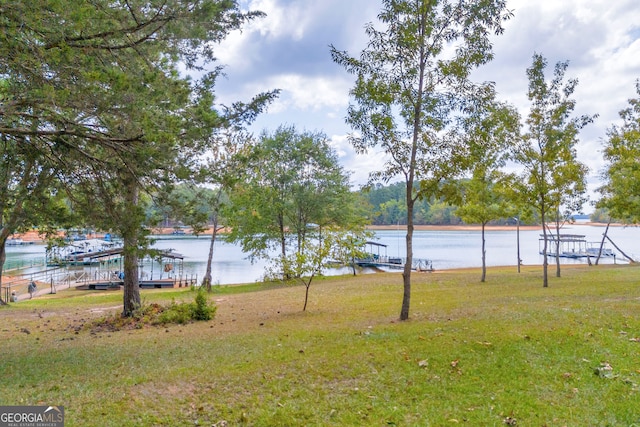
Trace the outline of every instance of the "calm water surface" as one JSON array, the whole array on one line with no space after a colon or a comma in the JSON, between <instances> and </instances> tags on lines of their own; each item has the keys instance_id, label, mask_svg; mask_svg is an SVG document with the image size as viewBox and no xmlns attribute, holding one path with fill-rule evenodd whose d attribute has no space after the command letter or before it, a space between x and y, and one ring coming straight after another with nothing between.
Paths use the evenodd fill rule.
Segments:
<instances>
[{"instance_id":1,"label":"calm water surface","mask_svg":"<svg viewBox=\"0 0 640 427\"><path fill-rule=\"evenodd\" d=\"M444 269L481 266L481 231L429 231L416 231L414 235L414 257L431 260L435 269ZM259 261L252 263L237 245L227 243L220 239L215 244L213 268L213 282L219 284L246 283L260 280L264 273L265 261ZM172 249L184 256L184 274L197 276L200 280L205 272L210 240L208 236L194 237L183 237L166 236L157 239L154 247L161 249ZM486 231L487 266L505 265L517 266L517 237L515 228L510 231ZM635 258L640 258L640 228L632 227L611 227L608 235L624 252ZM520 252L524 265L542 264L542 258L538 253L540 230L520 230ZM386 254L393 257L405 257L405 232L401 230L376 231L375 240L387 245ZM18 262L41 261L44 257L45 249L43 245L7 247L7 268ZM585 234L587 242L595 242L601 240L604 227L581 225L574 225L563 228L563 234ZM563 259L563 263L583 263L587 260L577 260ZM615 262L623 262L623 257L618 255ZM613 249L612 245L607 242L607 247ZM144 266L148 273L151 267ZM614 262L611 258L603 262ZM384 254L385 248L380 252Z\"/></svg>"}]
</instances>

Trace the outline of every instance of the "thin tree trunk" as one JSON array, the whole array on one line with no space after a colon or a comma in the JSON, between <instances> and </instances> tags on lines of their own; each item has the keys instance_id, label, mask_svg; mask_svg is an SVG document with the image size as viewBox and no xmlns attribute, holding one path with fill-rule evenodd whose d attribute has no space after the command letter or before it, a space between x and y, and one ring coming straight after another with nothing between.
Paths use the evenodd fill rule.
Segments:
<instances>
[{"instance_id":1,"label":"thin tree trunk","mask_svg":"<svg viewBox=\"0 0 640 427\"><path fill-rule=\"evenodd\" d=\"M599 261L601 257L605 241L607 237L608 232L611 222L611 217L610 217L607 224L606 228L600 243L598 255L595 262L595 265L598 265Z\"/></svg>"},{"instance_id":2,"label":"thin tree trunk","mask_svg":"<svg viewBox=\"0 0 640 427\"><path fill-rule=\"evenodd\" d=\"M544 209L543 208L541 215L543 234L543 241L544 239L543 248L543 287L546 288L548 287L548 258L547 253L548 245L546 229Z\"/></svg>"},{"instance_id":3,"label":"thin tree trunk","mask_svg":"<svg viewBox=\"0 0 640 427\"><path fill-rule=\"evenodd\" d=\"M413 183L407 183L407 223L406 246L406 261L403 272L403 297L400 320L407 320L409 317L410 302L411 294L411 274L413 258L412 240L414 228L413 219L414 202L411 195Z\"/></svg>"},{"instance_id":4,"label":"thin tree trunk","mask_svg":"<svg viewBox=\"0 0 640 427\"><path fill-rule=\"evenodd\" d=\"M613 242L609 236L606 236L607 240L609 240L616 250L617 249L629 262L633 263L635 263L637 262L625 253Z\"/></svg>"},{"instance_id":5,"label":"thin tree trunk","mask_svg":"<svg viewBox=\"0 0 640 427\"><path fill-rule=\"evenodd\" d=\"M6 237L4 240L0 240L0 290L2 289L1 284L2 286L2 275L4 264L6 260L6 248L5 250ZM0 291L0 305L6 305L8 301L4 301L2 297L2 293Z\"/></svg>"},{"instance_id":6,"label":"thin tree trunk","mask_svg":"<svg viewBox=\"0 0 640 427\"><path fill-rule=\"evenodd\" d=\"M354 276L358 275L356 273L356 263L354 258L352 258L352 264L353 276Z\"/></svg>"},{"instance_id":7,"label":"thin tree trunk","mask_svg":"<svg viewBox=\"0 0 640 427\"><path fill-rule=\"evenodd\" d=\"M206 270L203 280L202 284L209 293L211 291L212 281L212 262L214 250L214 247L218 231L219 207L222 190L220 187L216 196L215 206L214 208L213 229L210 244Z\"/></svg>"},{"instance_id":8,"label":"thin tree trunk","mask_svg":"<svg viewBox=\"0 0 640 427\"><path fill-rule=\"evenodd\" d=\"M305 299L303 309L303 311L306 311L307 306L308 302L309 290L311 283L314 277L313 273L307 282L305 282Z\"/></svg>"},{"instance_id":9,"label":"thin tree trunk","mask_svg":"<svg viewBox=\"0 0 640 427\"><path fill-rule=\"evenodd\" d=\"M217 213L214 218L212 235L210 241L209 251L206 270L203 280L202 284L207 292L211 292L212 282L212 262L214 251L214 247L217 235L218 227L217 225L218 221Z\"/></svg>"},{"instance_id":10,"label":"thin tree trunk","mask_svg":"<svg viewBox=\"0 0 640 427\"><path fill-rule=\"evenodd\" d=\"M482 269L481 282L484 283L486 279L486 248L485 243L486 245L485 236L485 227L486 223L482 222L481 236L482 240Z\"/></svg>"},{"instance_id":11,"label":"thin tree trunk","mask_svg":"<svg viewBox=\"0 0 640 427\"><path fill-rule=\"evenodd\" d=\"M557 215L556 220L556 273L556 277L560 278L561 276L560 254L560 248L561 244L560 237L560 229L559 218Z\"/></svg>"},{"instance_id":12,"label":"thin tree trunk","mask_svg":"<svg viewBox=\"0 0 640 427\"><path fill-rule=\"evenodd\" d=\"M412 131L412 141L411 154L407 170L405 174L406 184L407 223L406 246L406 261L403 273L403 299L400 317L400 320L407 320L409 316L411 289L411 274L413 259L413 245L414 220L413 216L415 200L413 192L413 188L416 170L416 162L418 142L422 125L422 105L425 89L425 73L427 57L425 44L420 45L419 59L420 63L419 67L418 86L412 101L414 101ZM424 38L425 34L429 30L427 20L427 12L422 12L420 18L420 23L418 29L418 38Z\"/></svg>"}]
</instances>

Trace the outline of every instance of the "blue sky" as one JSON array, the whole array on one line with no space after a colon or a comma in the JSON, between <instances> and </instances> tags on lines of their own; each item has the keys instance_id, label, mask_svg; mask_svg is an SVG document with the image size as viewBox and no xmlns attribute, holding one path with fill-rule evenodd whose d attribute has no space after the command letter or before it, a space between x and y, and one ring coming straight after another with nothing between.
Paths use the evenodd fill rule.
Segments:
<instances>
[{"instance_id":1,"label":"blue sky","mask_svg":"<svg viewBox=\"0 0 640 427\"><path fill-rule=\"evenodd\" d=\"M299 130L322 131L330 138L344 168L350 173L353 186L365 184L369 173L382 165L383 154L374 151L366 155L356 155L346 140L351 129L344 122L353 78L331 60L329 44L356 56L367 43L363 25L375 21L381 7L380 0L241 0L242 8L263 11L268 15L230 35L218 48L217 55L220 63L225 65L226 78L219 80L217 91L221 104L250 99L256 93L278 88L282 91L280 97L252 127L255 132L275 130L280 124L295 125ZM618 111L627 106L627 100L635 95L635 82L640 76L640 5L637 0L508 0L508 8L514 11L514 17L506 23L504 34L494 38L495 60L475 73L476 80L495 82L500 99L516 106L524 117L528 112L526 68L530 66L533 52L540 53L549 60L549 75L555 62L570 61L567 77L578 78L579 83L573 97L577 100L576 114L599 114L598 120L581 132L578 158L590 167L591 190L597 186L599 173L603 166L601 150L607 129L618 120Z\"/></svg>"}]
</instances>

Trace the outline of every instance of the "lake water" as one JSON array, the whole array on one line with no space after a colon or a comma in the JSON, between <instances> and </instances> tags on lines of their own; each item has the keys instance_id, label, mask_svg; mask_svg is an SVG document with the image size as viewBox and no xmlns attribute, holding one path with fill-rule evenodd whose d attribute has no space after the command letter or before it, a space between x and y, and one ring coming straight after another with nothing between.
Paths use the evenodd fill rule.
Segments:
<instances>
[{"instance_id":1,"label":"lake water","mask_svg":"<svg viewBox=\"0 0 640 427\"><path fill-rule=\"evenodd\" d=\"M482 265L481 254L481 231L429 231L415 231L414 236L414 257L431 260L435 270L468 267L478 267ZM213 282L219 284L246 283L260 280L264 273L265 261L252 263L237 245L229 244L220 239L215 244L213 268ZM186 275L193 275L201 279L205 272L210 240L208 236L194 237L163 236L157 238L154 247L161 249L172 249L184 256L184 270ZM487 266L507 265L517 266L517 237L515 229L507 231L486 231ZM635 258L640 258L640 228L632 227L610 227L608 235L626 253ZM540 230L526 230L520 229L520 253L524 265L541 265L542 257L539 253L539 240ZM18 262L43 261L45 249L43 245L8 246L6 269ZM386 255L393 257L405 257L405 230L376 231L375 241L386 245ZM581 225L563 227L562 234L584 234L588 242L600 242L605 227ZM562 259L562 263L586 263L585 259L580 260ZM615 262L624 262L623 257L618 254ZM611 258L603 258L603 262L614 262ZM381 248L381 254L385 254L385 248ZM607 247L613 249L612 245L607 242Z\"/></svg>"}]
</instances>

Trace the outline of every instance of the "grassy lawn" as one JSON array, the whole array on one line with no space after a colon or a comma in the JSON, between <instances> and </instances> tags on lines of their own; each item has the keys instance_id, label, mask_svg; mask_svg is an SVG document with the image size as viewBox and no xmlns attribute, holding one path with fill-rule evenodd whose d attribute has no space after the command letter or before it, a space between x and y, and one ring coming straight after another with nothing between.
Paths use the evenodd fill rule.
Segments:
<instances>
[{"instance_id":1,"label":"grassy lawn","mask_svg":"<svg viewBox=\"0 0 640 427\"><path fill-rule=\"evenodd\" d=\"M91 321L121 309L121 293L109 292L65 291L0 308L0 373L0 405L64 405L67 426L183 426L240 425L263 426L451 426L461 424L473 426L640 426L640 268L627 266L565 267L562 279L551 278L549 289L542 288L541 267L524 267L521 275L504 268L489 269L488 283L479 284L479 270L470 270L414 274L411 321L398 322L402 291L400 274L382 274L321 279L312 283L308 311L302 313L303 287L225 286L212 295L218 308L214 321L113 332L96 332L85 326ZM142 291L145 303L193 299L190 290Z\"/></svg>"}]
</instances>

